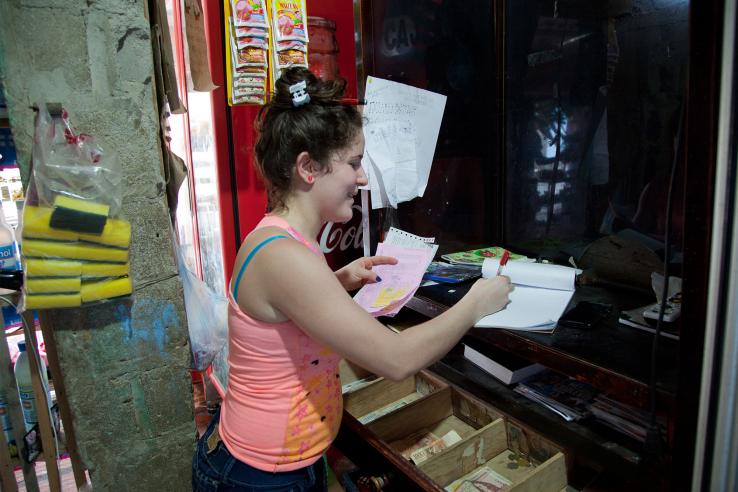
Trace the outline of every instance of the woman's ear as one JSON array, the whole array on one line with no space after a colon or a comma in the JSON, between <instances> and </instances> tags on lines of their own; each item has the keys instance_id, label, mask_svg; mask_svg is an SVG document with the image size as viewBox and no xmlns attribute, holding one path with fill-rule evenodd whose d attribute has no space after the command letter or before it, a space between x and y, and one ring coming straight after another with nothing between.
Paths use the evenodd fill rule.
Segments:
<instances>
[{"instance_id":1,"label":"woman's ear","mask_svg":"<svg viewBox=\"0 0 738 492\"><path fill-rule=\"evenodd\" d=\"M304 151L296 157L296 173L300 181L306 183L310 184L314 183L316 170L308 152Z\"/></svg>"}]
</instances>

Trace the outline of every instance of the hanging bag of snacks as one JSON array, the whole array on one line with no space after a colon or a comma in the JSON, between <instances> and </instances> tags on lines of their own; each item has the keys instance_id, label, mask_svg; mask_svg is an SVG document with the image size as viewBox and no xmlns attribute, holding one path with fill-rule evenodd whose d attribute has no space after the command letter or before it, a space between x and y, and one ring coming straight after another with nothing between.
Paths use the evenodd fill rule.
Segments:
<instances>
[{"instance_id":1,"label":"hanging bag of snacks","mask_svg":"<svg viewBox=\"0 0 738 492\"><path fill-rule=\"evenodd\" d=\"M131 236L131 224L119 216L121 205L121 172L115 156L101 147L92 136L74 131L65 112L58 106L40 104L38 110L34 139L32 171L22 218L21 249L24 278L20 310L32 309L76 307L132 294L132 285L129 273L129 251Z\"/></svg>"}]
</instances>

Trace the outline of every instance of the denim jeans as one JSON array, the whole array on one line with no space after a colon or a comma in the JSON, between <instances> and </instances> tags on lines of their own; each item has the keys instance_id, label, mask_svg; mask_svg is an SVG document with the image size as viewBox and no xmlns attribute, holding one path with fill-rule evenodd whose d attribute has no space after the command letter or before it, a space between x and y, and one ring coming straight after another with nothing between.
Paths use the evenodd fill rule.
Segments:
<instances>
[{"instance_id":1,"label":"denim jeans","mask_svg":"<svg viewBox=\"0 0 738 492\"><path fill-rule=\"evenodd\" d=\"M214 417L205 433L198 442L193 459L192 487L195 492L327 492L326 464L323 458L312 465L294 471L273 473L260 470L238 460L228 451L218 434L219 411Z\"/></svg>"}]
</instances>

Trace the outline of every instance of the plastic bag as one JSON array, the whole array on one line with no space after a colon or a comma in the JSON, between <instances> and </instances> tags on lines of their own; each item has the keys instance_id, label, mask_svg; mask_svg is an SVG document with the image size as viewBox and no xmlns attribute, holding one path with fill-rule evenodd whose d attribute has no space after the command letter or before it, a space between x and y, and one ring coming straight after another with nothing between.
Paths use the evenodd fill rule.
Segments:
<instances>
[{"instance_id":1,"label":"plastic bag","mask_svg":"<svg viewBox=\"0 0 738 492\"><path fill-rule=\"evenodd\" d=\"M122 177L120 167L114 154L104 151L92 136L83 133L77 134L70 125L66 112L62 111L61 117L52 117L45 105L40 105L37 117L33 153L33 177L40 205L52 206L57 196L65 196L82 200L91 203L103 203L109 206L109 216L114 217L119 214L122 199L120 188Z\"/></svg>"},{"instance_id":2,"label":"plastic bag","mask_svg":"<svg viewBox=\"0 0 738 492\"><path fill-rule=\"evenodd\" d=\"M208 285L191 272L185 263L179 246L175 246L179 273L182 281L190 342L193 359L192 368L197 371L203 371L208 368L217 354L226 343L228 334L228 299L212 290Z\"/></svg>"},{"instance_id":3,"label":"plastic bag","mask_svg":"<svg viewBox=\"0 0 738 492\"><path fill-rule=\"evenodd\" d=\"M67 113L59 108L52 114L45 104L39 104L34 139L32 171L22 217L21 252L24 274L23 294L20 309L75 307L131 294L133 289L129 273L129 251L131 236L131 226L129 222L118 217L121 205L121 172L114 154L104 150L91 135L76 133L69 123Z\"/></svg>"}]
</instances>

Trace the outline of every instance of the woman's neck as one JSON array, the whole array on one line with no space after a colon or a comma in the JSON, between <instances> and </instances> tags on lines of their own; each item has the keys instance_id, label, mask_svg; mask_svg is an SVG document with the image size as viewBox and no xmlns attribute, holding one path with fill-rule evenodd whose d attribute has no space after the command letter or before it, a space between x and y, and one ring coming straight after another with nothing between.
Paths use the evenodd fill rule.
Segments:
<instances>
[{"instance_id":1,"label":"woman's neck","mask_svg":"<svg viewBox=\"0 0 738 492\"><path fill-rule=\"evenodd\" d=\"M317 213L313 211L308 207L301 206L297 201L287 201L284 208L274 212L274 214L284 219L305 238L311 241L315 241L324 223L324 222Z\"/></svg>"}]
</instances>

